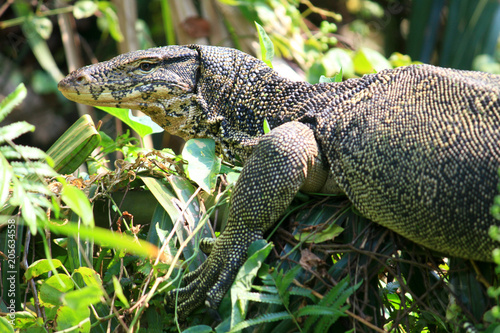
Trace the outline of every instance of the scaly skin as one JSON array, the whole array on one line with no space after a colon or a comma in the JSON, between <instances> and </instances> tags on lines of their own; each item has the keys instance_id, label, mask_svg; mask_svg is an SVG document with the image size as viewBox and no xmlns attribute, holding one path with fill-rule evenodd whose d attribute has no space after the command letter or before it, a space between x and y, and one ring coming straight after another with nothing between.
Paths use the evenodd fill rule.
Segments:
<instances>
[{"instance_id":1,"label":"scaly skin","mask_svg":"<svg viewBox=\"0 0 500 333\"><path fill-rule=\"evenodd\" d=\"M282 78L260 61L234 49L192 45L166 47L128 53L111 60L77 70L59 83L59 89L69 99L89 105L123 107L141 110L169 132L185 138L208 137L215 139L220 154L230 161L241 159L245 165L232 195L228 227L217 240L207 262L184 278L186 286L168 295L172 304L178 291L178 309L184 317L203 303L212 308L217 307L245 259L249 244L261 237L283 212L299 189L314 192L344 192L364 216L420 244L449 255L491 262L491 251L498 245L488 235L489 226L500 224L489 215L499 180L497 172L500 166L500 76L440 68L426 65L405 67L338 83L312 85L302 82L292 82ZM263 135L263 119L268 121L272 130Z\"/></svg>"}]
</instances>

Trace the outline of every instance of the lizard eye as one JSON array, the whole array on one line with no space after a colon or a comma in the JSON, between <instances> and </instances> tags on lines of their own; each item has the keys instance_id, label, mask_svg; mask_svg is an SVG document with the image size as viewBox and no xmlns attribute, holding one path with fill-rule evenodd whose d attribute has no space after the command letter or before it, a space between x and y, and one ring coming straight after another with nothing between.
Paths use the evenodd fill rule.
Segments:
<instances>
[{"instance_id":1,"label":"lizard eye","mask_svg":"<svg viewBox=\"0 0 500 333\"><path fill-rule=\"evenodd\" d=\"M152 63L144 62L139 65L140 70L145 71L143 72L148 72L152 70L154 67Z\"/></svg>"}]
</instances>

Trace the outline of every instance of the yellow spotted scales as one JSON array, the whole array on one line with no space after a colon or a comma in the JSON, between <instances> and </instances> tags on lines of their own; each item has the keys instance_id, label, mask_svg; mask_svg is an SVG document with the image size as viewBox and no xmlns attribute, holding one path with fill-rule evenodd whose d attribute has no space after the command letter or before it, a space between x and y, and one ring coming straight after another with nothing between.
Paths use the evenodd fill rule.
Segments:
<instances>
[{"instance_id":1,"label":"yellow spotted scales","mask_svg":"<svg viewBox=\"0 0 500 333\"><path fill-rule=\"evenodd\" d=\"M252 241L259 239L284 211L299 189L314 192L343 192L363 215L417 243L449 255L484 261L492 261L491 252L498 245L488 235L489 226L500 224L489 214L499 182L500 152L500 76L421 65L398 68L339 83L311 84L284 79L262 62L237 50L209 46L190 45L163 47L123 54L111 60L82 68L70 74L59 83L59 89L69 99L89 105L122 107L142 110L168 131L184 138L209 137L215 140L220 154L230 161L242 159L245 165L233 192L227 228L215 243L212 252L204 264L184 277L185 287L169 294L170 303L178 295L178 310L184 316L203 303L213 308L217 307L246 257L247 248ZM266 118L272 130L265 136L262 129Z\"/></svg>"}]
</instances>

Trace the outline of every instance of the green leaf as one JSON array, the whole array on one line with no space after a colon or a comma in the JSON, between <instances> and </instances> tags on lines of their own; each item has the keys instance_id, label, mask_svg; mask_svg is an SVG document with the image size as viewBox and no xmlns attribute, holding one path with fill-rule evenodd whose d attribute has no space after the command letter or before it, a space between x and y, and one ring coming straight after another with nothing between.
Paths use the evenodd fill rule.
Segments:
<instances>
[{"instance_id":1,"label":"green leaf","mask_svg":"<svg viewBox=\"0 0 500 333\"><path fill-rule=\"evenodd\" d=\"M172 221L177 221L180 213L177 208L173 203L177 198L167 186L160 180L156 178L148 177L140 177L141 179L154 196L155 198L169 215Z\"/></svg>"},{"instance_id":2,"label":"green leaf","mask_svg":"<svg viewBox=\"0 0 500 333\"><path fill-rule=\"evenodd\" d=\"M44 17L33 17L32 19L33 25L36 31L42 38L46 40L49 39L52 32L53 28L52 22L48 18Z\"/></svg>"},{"instance_id":3,"label":"green leaf","mask_svg":"<svg viewBox=\"0 0 500 333\"><path fill-rule=\"evenodd\" d=\"M62 299L65 304L72 309L78 311L83 310L89 306L89 305L98 303L102 300L103 292L100 287L94 285L90 285L83 288L72 291L65 294Z\"/></svg>"},{"instance_id":4,"label":"green leaf","mask_svg":"<svg viewBox=\"0 0 500 333\"><path fill-rule=\"evenodd\" d=\"M87 18L93 15L98 10L98 6L96 2L94 1L76 1L73 8L73 16L77 19Z\"/></svg>"},{"instance_id":5,"label":"green leaf","mask_svg":"<svg viewBox=\"0 0 500 333\"><path fill-rule=\"evenodd\" d=\"M0 208L1 206L2 208L9 198L9 193L11 182L11 180L13 176L13 172L11 167L8 162L4 157L0 155Z\"/></svg>"},{"instance_id":6,"label":"green leaf","mask_svg":"<svg viewBox=\"0 0 500 333\"><path fill-rule=\"evenodd\" d=\"M389 62L383 55L376 51L368 48L363 47L358 50L355 55L354 60L354 65L356 73L363 74L368 74L378 72L382 70L393 68Z\"/></svg>"},{"instance_id":7,"label":"green leaf","mask_svg":"<svg viewBox=\"0 0 500 333\"><path fill-rule=\"evenodd\" d=\"M0 102L0 122L4 120L7 115L13 110L13 108L20 104L27 94L27 91L24 84L22 83L17 86L17 88Z\"/></svg>"},{"instance_id":8,"label":"green leaf","mask_svg":"<svg viewBox=\"0 0 500 333\"><path fill-rule=\"evenodd\" d=\"M332 83L336 82L335 79L336 78L331 77L327 77L323 75L321 75L319 81L319 83Z\"/></svg>"},{"instance_id":9,"label":"green leaf","mask_svg":"<svg viewBox=\"0 0 500 333\"><path fill-rule=\"evenodd\" d=\"M49 304L55 306L61 305L61 298L64 293L69 291L74 288L74 284L71 279L71 278L61 273L58 277L54 276L49 277L48 279L44 280L40 288L40 299L45 305Z\"/></svg>"},{"instance_id":10,"label":"green leaf","mask_svg":"<svg viewBox=\"0 0 500 333\"><path fill-rule=\"evenodd\" d=\"M152 121L148 116L140 117L136 117L132 115L130 109L125 109L109 107L96 107L116 117L122 121L130 127L139 134L142 138L146 136L153 133L159 133L164 131L161 127Z\"/></svg>"},{"instance_id":11,"label":"green leaf","mask_svg":"<svg viewBox=\"0 0 500 333\"><path fill-rule=\"evenodd\" d=\"M73 172L85 162L87 158L98 145L101 139L100 135L96 129L91 117L88 115L84 115L77 120L70 128L65 131L49 149L47 153L54 161L54 170L62 174L69 174Z\"/></svg>"},{"instance_id":12,"label":"green leaf","mask_svg":"<svg viewBox=\"0 0 500 333\"><path fill-rule=\"evenodd\" d=\"M50 223L46 225L51 231L65 235L77 237L81 239L91 239L95 242L104 247L111 247L117 250L125 251L142 257L155 258L157 257L159 250L157 247L143 240L132 237L125 234L120 234L103 228L97 227L90 228L76 223L67 223L63 225L59 225L54 223Z\"/></svg>"},{"instance_id":13,"label":"green leaf","mask_svg":"<svg viewBox=\"0 0 500 333\"><path fill-rule=\"evenodd\" d=\"M14 329L7 318L10 316L8 315L5 317L0 317L0 331L6 333L14 333Z\"/></svg>"},{"instance_id":14,"label":"green leaf","mask_svg":"<svg viewBox=\"0 0 500 333\"><path fill-rule=\"evenodd\" d=\"M124 38L122 34L120 29L118 17L110 2L104 1L99 1L98 6L99 10L104 14L103 21L100 22L105 22L105 27L110 33L113 39L118 42L121 42Z\"/></svg>"},{"instance_id":15,"label":"green leaf","mask_svg":"<svg viewBox=\"0 0 500 333\"><path fill-rule=\"evenodd\" d=\"M81 276L84 282L87 286L102 286L102 281L99 275L93 269L86 267L78 267L80 268L75 269L73 273L73 275L78 274Z\"/></svg>"},{"instance_id":16,"label":"green leaf","mask_svg":"<svg viewBox=\"0 0 500 333\"><path fill-rule=\"evenodd\" d=\"M331 308L331 307L315 305L309 305L300 309L295 315L295 317L307 316L312 315L331 316L335 315L340 316L346 316L345 312L342 312L337 309Z\"/></svg>"},{"instance_id":17,"label":"green leaf","mask_svg":"<svg viewBox=\"0 0 500 333\"><path fill-rule=\"evenodd\" d=\"M293 281L299 273L301 269L301 265L297 265L285 273L282 277L280 275L280 278L276 279L276 283L277 289L279 294L283 300L285 307L288 307L289 295L288 290Z\"/></svg>"},{"instance_id":18,"label":"green leaf","mask_svg":"<svg viewBox=\"0 0 500 333\"><path fill-rule=\"evenodd\" d=\"M83 333L90 332L90 325L91 327L90 318L90 309L87 307L82 307L78 309L75 309L68 306L62 306L57 309L57 321L56 330L60 331L74 327L77 327L77 330L73 330L70 332L76 332Z\"/></svg>"},{"instance_id":19,"label":"green leaf","mask_svg":"<svg viewBox=\"0 0 500 333\"><path fill-rule=\"evenodd\" d=\"M209 333L214 332L212 328L210 326L204 325L198 325L190 327L182 332L183 333Z\"/></svg>"},{"instance_id":20,"label":"green leaf","mask_svg":"<svg viewBox=\"0 0 500 333\"><path fill-rule=\"evenodd\" d=\"M269 294L252 292L242 291L240 290L238 295L237 295L239 300L258 302L264 303L275 304L282 304L282 300L281 299L278 295L274 294Z\"/></svg>"},{"instance_id":21,"label":"green leaf","mask_svg":"<svg viewBox=\"0 0 500 333\"><path fill-rule=\"evenodd\" d=\"M221 167L221 159L215 155L215 142L211 139L191 139L186 142L182 154L183 158L188 161L187 171L190 179L197 183L202 189L209 193L215 188L216 183L216 179Z\"/></svg>"},{"instance_id":22,"label":"green leaf","mask_svg":"<svg viewBox=\"0 0 500 333\"><path fill-rule=\"evenodd\" d=\"M256 26L258 34L260 47L261 51L261 60L265 62L268 66L272 68L272 60L274 56L274 47L272 42L263 27L256 22L254 22Z\"/></svg>"},{"instance_id":23,"label":"green leaf","mask_svg":"<svg viewBox=\"0 0 500 333\"><path fill-rule=\"evenodd\" d=\"M264 134L266 134L270 132L271 130L269 124L267 120L267 118L264 118L263 126Z\"/></svg>"},{"instance_id":24,"label":"green leaf","mask_svg":"<svg viewBox=\"0 0 500 333\"><path fill-rule=\"evenodd\" d=\"M52 270L51 266L48 259L40 259L31 264L28 268L24 275L27 281L28 280L37 277ZM57 259L52 259L53 264L55 268L61 267L62 265L61 261Z\"/></svg>"},{"instance_id":25,"label":"green leaf","mask_svg":"<svg viewBox=\"0 0 500 333\"><path fill-rule=\"evenodd\" d=\"M294 235L294 238L299 241L304 239L306 243L313 243L318 244L327 241L332 240L344 231L344 228L334 223L329 223L328 227L318 232L312 231L304 231ZM312 233L313 235L309 237Z\"/></svg>"},{"instance_id":26,"label":"green leaf","mask_svg":"<svg viewBox=\"0 0 500 333\"><path fill-rule=\"evenodd\" d=\"M259 317L243 321L232 327L229 333L235 333L251 326L263 324L276 321L280 321L288 319L292 319L292 316L288 312L284 311L283 312L267 313Z\"/></svg>"},{"instance_id":27,"label":"green leaf","mask_svg":"<svg viewBox=\"0 0 500 333\"><path fill-rule=\"evenodd\" d=\"M351 52L346 51L345 49L337 48L333 48L328 50L321 59L321 62L325 68L327 75L332 76L336 73L343 71L347 77L353 77L355 73L353 60L351 57ZM334 82L339 82L338 80Z\"/></svg>"},{"instance_id":28,"label":"green leaf","mask_svg":"<svg viewBox=\"0 0 500 333\"><path fill-rule=\"evenodd\" d=\"M115 293L118 298L125 306L125 308L130 308L130 305L128 301L123 293L123 290L119 281L116 277L116 276L113 275L113 284Z\"/></svg>"},{"instance_id":29,"label":"green leaf","mask_svg":"<svg viewBox=\"0 0 500 333\"><path fill-rule=\"evenodd\" d=\"M247 295L251 289L252 283L264 261L271 251L273 246L272 243L268 243L262 239L252 243L249 248L249 256L248 258L240 269L230 290L231 294L232 313L231 318L231 327L233 327L239 323L245 318L248 305L248 300L240 299L238 295L243 294Z\"/></svg>"},{"instance_id":30,"label":"green leaf","mask_svg":"<svg viewBox=\"0 0 500 333\"><path fill-rule=\"evenodd\" d=\"M74 186L68 184L64 184L61 193L61 198L64 202L74 212L82 219L83 225L92 227L95 225L94 220L94 216L91 205L89 200L83 192Z\"/></svg>"}]
</instances>

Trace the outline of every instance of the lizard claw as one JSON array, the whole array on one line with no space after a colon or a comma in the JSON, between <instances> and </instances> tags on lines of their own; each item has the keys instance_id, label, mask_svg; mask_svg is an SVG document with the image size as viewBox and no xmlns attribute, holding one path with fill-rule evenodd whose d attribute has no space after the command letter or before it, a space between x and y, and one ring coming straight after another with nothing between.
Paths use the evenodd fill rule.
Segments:
<instances>
[{"instance_id":1,"label":"lizard claw","mask_svg":"<svg viewBox=\"0 0 500 333\"><path fill-rule=\"evenodd\" d=\"M179 318L183 321L192 311L203 305L216 310L224 296L231 286L237 274L239 269L243 264L247 256L247 251L250 244L261 237L260 233L247 233L246 236L237 231L233 233L227 231L217 239L214 245L212 252L204 263L194 271L186 274L183 278L184 287L170 291L167 295L167 307L173 309L176 305Z\"/></svg>"}]
</instances>

